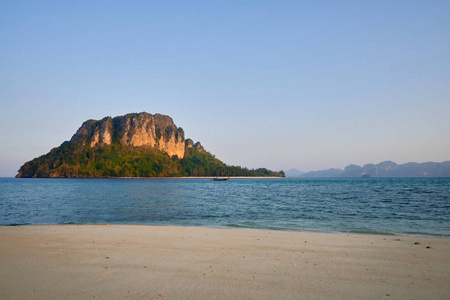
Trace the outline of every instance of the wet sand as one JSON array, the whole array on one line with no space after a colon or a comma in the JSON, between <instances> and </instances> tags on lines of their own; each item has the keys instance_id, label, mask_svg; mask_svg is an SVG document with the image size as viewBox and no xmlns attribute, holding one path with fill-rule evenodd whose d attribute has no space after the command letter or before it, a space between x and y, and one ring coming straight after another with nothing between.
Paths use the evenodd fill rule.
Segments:
<instances>
[{"instance_id":1,"label":"wet sand","mask_svg":"<svg viewBox=\"0 0 450 300\"><path fill-rule=\"evenodd\" d=\"M450 239L369 235L355 235L254 230L176 227L95 225L66 225L62 226L34 226L0 227L0 299L218 299L450 299Z\"/></svg>"}]
</instances>

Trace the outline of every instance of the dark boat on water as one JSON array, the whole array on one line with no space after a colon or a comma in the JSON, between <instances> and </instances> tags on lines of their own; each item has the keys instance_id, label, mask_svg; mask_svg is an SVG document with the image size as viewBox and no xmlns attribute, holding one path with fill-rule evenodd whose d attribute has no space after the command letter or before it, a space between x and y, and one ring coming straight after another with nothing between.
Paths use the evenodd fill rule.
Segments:
<instances>
[{"instance_id":1,"label":"dark boat on water","mask_svg":"<svg viewBox=\"0 0 450 300\"><path fill-rule=\"evenodd\" d=\"M217 177L212 179L215 181L227 181L229 178L230 177L226 178L219 178Z\"/></svg>"}]
</instances>

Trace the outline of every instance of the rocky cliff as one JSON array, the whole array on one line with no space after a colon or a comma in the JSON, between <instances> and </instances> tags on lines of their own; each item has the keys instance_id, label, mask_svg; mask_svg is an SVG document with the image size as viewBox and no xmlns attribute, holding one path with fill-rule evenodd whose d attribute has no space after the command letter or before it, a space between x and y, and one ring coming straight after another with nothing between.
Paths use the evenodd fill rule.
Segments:
<instances>
[{"instance_id":1,"label":"rocky cliff","mask_svg":"<svg viewBox=\"0 0 450 300\"><path fill-rule=\"evenodd\" d=\"M262 168L251 170L238 166L231 166L227 165L205 150L201 144L185 138L183 129L177 127L169 116L158 114L137 113L112 118L108 117L98 120L89 120L83 123L71 139L54 148L48 153L25 163L19 170L16 177L27 178L98 178L121 177L164 177L199 176L284 176L283 171L275 172Z\"/></svg>"},{"instance_id":2,"label":"rocky cliff","mask_svg":"<svg viewBox=\"0 0 450 300\"><path fill-rule=\"evenodd\" d=\"M70 142L80 142L84 145L88 145L91 147L95 147L117 143L124 146L143 147L152 147L160 150L170 156L176 155L179 158L183 158L185 153L185 141L183 129L176 126L171 117L165 115L157 114L154 115L144 112L136 114L130 114L113 118L107 117L99 121L95 120L89 120L83 123L76 133L72 138Z\"/></svg>"},{"instance_id":3,"label":"rocky cliff","mask_svg":"<svg viewBox=\"0 0 450 300\"><path fill-rule=\"evenodd\" d=\"M203 146L202 146L200 142L198 142L194 144L193 140L191 139L186 139L185 146L186 144L186 148L196 148L197 150L201 152L205 152L205 150Z\"/></svg>"}]
</instances>

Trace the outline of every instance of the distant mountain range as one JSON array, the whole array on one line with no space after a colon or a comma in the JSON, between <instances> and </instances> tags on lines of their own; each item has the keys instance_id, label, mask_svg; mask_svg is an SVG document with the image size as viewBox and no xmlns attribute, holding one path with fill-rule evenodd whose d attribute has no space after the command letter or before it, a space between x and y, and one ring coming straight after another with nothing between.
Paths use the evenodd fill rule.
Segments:
<instances>
[{"instance_id":1,"label":"distant mountain range","mask_svg":"<svg viewBox=\"0 0 450 300\"><path fill-rule=\"evenodd\" d=\"M304 172L302 172L294 168L291 169L286 171L285 174L286 177L300 177L306 173Z\"/></svg>"},{"instance_id":2,"label":"distant mountain range","mask_svg":"<svg viewBox=\"0 0 450 300\"><path fill-rule=\"evenodd\" d=\"M367 164L361 167L353 164L347 166L344 170L340 169L334 169L314 171L304 173L292 168L286 172L286 177L318 178L337 177L450 177L450 161L441 162L441 163L434 162L418 163L412 162L404 164L397 164L391 161L387 161L377 164Z\"/></svg>"}]
</instances>

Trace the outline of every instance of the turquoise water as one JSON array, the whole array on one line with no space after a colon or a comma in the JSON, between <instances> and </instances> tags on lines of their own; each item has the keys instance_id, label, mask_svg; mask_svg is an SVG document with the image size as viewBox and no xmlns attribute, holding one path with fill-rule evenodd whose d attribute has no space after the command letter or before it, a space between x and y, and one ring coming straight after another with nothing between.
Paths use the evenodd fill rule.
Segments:
<instances>
[{"instance_id":1,"label":"turquoise water","mask_svg":"<svg viewBox=\"0 0 450 300\"><path fill-rule=\"evenodd\" d=\"M450 236L450 178L342 179L231 179L225 182L216 182L205 179L28 179L0 178L0 225L37 224L83 224L90 223L172 225L219 227L233 227L326 232L345 232L391 234L410 234Z\"/></svg>"}]
</instances>

